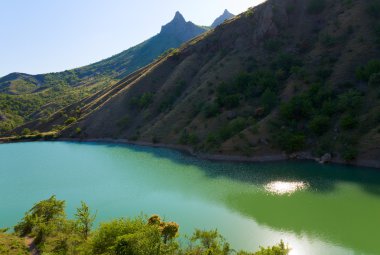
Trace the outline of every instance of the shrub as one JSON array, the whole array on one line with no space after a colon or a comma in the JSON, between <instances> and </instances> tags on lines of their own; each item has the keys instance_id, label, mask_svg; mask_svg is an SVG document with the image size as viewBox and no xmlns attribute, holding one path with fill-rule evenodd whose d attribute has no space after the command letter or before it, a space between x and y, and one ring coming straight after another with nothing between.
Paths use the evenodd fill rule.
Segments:
<instances>
[{"instance_id":1,"label":"shrub","mask_svg":"<svg viewBox=\"0 0 380 255\"><path fill-rule=\"evenodd\" d=\"M328 131L330 123L330 118L326 116L322 115L316 115L309 123L309 127L311 131L317 135L321 135L327 131Z\"/></svg>"},{"instance_id":2,"label":"shrub","mask_svg":"<svg viewBox=\"0 0 380 255\"><path fill-rule=\"evenodd\" d=\"M370 77L369 81L369 85L373 87L380 87L380 72L378 73L372 74Z\"/></svg>"},{"instance_id":3,"label":"shrub","mask_svg":"<svg viewBox=\"0 0 380 255\"><path fill-rule=\"evenodd\" d=\"M139 97L134 97L131 102L132 104L133 105L139 107L141 109L145 108L151 104L153 102L154 94L149 92L145 92Z\"/></svg>"},{"instance_id":4,"label":"shrub","mask_svg":"<svg viewBox=\"0 0 380 255\"><path fill-rule=\"evenodd\" d=\"M367 9L367 11L370 16L377 19L378 18L380 18L380 1L376 0L370 0Z\"/></svg>"},{"instance_id":5,"label":"shrub","mask_svg":"<svg viewBox=\"0 0 380 255\"><path fill-rule=\"evenodd\" d=\"M179 143L185 145L195 145L199 143L199 139L197 135L193 133L188 133L185 129L181 134L179 139Z\"/></svg>"},{"instance_id":6,"label":"shrub","mask_svg":"<svg viewBox=\"0 0 380 255\"><path fill-rule=\"evenodd\" d=\"M341 128L344 130L348 130L352 129L356 127L358 123L358 120L351 114L346 114L342 116L339 123Z\"/></svg>"},{"instance_id":7,"label":"shrub","mask_svg":"<svg viewBox=\"0 0 380 255\"><path fill-rule=\"evenodd\" d=\"M294 97L287 103L282 104L280 108L280 117L285 120L299 120L308 119L310 116L312 112L312 106L310 101L307 97L303 95L299 95Z\"/></svg>"},{"instance_id":8,"label":"shrub","mask_svg":"<svg viewBox=\"0 0 380 255\"><path fill-rule=\"evenodd\" d=\"M309 4L307 8L307 12L310 14L319 14L325 9L326 5L326 1L324 0L310 0Z\"/></svg>"},{"instance_id":9,"label":"shrub","mask_svg":"<svg viewBox=\"0 0 380 255\"><path fill-rule=\"evenodd\" d=\"M356 158L358 153L357 149L353 148L355 147L349 146L345 146L341 154L342 158L347 161L351 161L355 159Z\"/></svg>"},{"instance_id":10,"label":"shrub","mask_svg":"<svg viewBox=\"0 0 380 255\"><path fill-rule=\"evenodd\" d=\"M357 111L360 107L362 103L362 96L360 92L352 89L345 93L340 95L338 98L338 108L341 112L350 111L350 112Z\"/></svg>"},{"instance_id":11,"label":"shrub","mask_svg":"<svg viewBox=\"0 0 380 255\"><path fill-rule=\"evenodd\" d=\"M225 107L228 109L232 109L238 107L240 104L241 96L238 94L232 94L234 95L229 95L219 96L217 99L218 104L223 107Z\"/></svg>"},{"instance_id":12,"label":"shrub","mask_svg":"<svg viewBox=\"0 0 380 255\"><path fill-rule=\"evenodd\" d=\"M380 73L380 60L371 60L364 66L357 68L356 72L356 76L358 80L369 81L369 80L371 76L372 75L376 73Z\"/></svg>"},{"instance_id":13,"label":"shrub","mask_svg":"<svg viewBox=\"0 0 380 255\"><path fill-rule=\"evenodd\" d=\"M204 113L206 118L211 118L216 116L217 114L218 116L219 110L219 106L215 103L211 103L213 104L207 105L204 109Z\"/></svg>"},{"instance_id":14,"label":"shrub","mask_svg":"<svg viewBox=\"0 0 380 255\"><path fill-rule=\"evenodd\" d=\"M76 122L78 120L74 117L69 117L65 122L64 124L67 125L69 125Z\"/></svg>"},{"instance_id":15,"label":"shrub","mask_svg":"<svg viewBox=\"0 0 380 255\"><path fill-rule=\"evenodd\" d=\"M31 130L28 128L24 128L21 133L21 134L25 136L26 135L30 135L31 134Z\"/></svg>"},{"instance_id":16,"label":"shrub","mask_svg":"<svg viewBox=\"0 0 380 255\"><path fill-rule=\"evenodd\" d=\"M288 153L298 151L304 148L305 144L305 135L296 133L293 133L289 131L284 131L282 132L277 134L275 137L276 142L281 149Z\"/></svg>"}]
</instances>

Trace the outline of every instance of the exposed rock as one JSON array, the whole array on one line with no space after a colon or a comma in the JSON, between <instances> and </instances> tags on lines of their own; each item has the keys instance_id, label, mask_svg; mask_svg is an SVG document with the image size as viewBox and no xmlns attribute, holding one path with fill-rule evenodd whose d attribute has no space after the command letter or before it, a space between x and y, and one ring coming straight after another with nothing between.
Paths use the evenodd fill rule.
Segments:
<instances>
[{"instance_id":1,"label":"exposed rock","mask_svg":"<svg viewBox=\"0 0 380 255\"><path fill-rule=\"evenodd\" d=\"M324 164L330 162L332 158L332 155L329 153L327 153L322 156L322 157L317 160L319 163Z\"/></svg>"}]
</instances>

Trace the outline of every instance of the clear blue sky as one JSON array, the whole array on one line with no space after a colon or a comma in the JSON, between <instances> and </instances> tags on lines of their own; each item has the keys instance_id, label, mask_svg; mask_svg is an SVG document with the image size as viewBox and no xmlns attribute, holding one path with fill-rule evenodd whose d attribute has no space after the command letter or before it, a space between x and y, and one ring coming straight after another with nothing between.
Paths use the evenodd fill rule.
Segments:
<instances>
[{"instance_id":1,"label":"clear blue sky","mask_svg":"<svg viewBox=\"0 0 380 255\"><path fill-rule=\"evenodd\" d=\"M127 0L0 0L0 7L1 12L0 19L0 77L12 72L23 72L33 74L61 71L89 64L111 56L139 43L158 33L161 27L172 19L177 10L183 14L186 20L190 20L199 25L210 25L216 17L221 15L225 8L236 15L244 11L249 7L254 6L264 0L195 0L189 1L167 0L141 0L137 1Z\"/></svg>"}]
</instances>

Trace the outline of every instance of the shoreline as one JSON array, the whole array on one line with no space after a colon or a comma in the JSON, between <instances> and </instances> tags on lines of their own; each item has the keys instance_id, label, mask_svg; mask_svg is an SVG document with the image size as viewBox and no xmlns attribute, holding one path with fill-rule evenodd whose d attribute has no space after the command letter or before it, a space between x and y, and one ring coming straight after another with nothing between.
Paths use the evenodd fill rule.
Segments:
<instances>
[{"instance_id":1,"label":"shoreline","mask_svg":"<svg viewBox=\"0 0 380 255\"><path fill-rule=\"evenodd\" d=\"M91 139L69 138L58 138L56 139L38 139L34 140L26 139L15 140L9 139L0 139L0 144L10 143L25 142L52 141L60 141L85 143L87 142L110 143L117 144L134 145L155 148L164 148L176 150L182 152L199 159L205 160L218 161L248 163L257 163L286 161L297 160L311 160L323 165L331 163L334 164L380 169L380 160L374 160L358 159L352 162L348 162L338 158L332 158L325 163L321 163L319 158L314 157L308 152L301 152L288 155L285 153L281 153L269 155L254 156L250 157L245 156L217 154L197 153L190 147L182 145L146 142L140 141L132 141L125 139L97 138Z\"/></svg>"}]
</instances>

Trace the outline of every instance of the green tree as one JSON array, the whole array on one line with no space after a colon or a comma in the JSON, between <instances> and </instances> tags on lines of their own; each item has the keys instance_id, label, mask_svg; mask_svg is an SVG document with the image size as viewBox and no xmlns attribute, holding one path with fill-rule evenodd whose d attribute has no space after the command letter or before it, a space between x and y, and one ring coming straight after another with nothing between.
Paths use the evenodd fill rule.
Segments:
<instances>
[{"instance_id":1,"label":"green tree","mask_svg":"<svg viewBox=\"0 0 380 255\"><path fill-rule=\"evenodd\" d=\"M167 223L161 223L160 230L161 228L161 236L162 234L164 244L168 244L166 243L171 240L177 236L179 230L179 226L177 223L173 222L169 222Z\"/></svg>"},{"instance_id":2,"label":"green tree","mask_svg":"<svg viewBox=\"0 0 380 255\"><path fill-rule=\"evenodd\" d=\"M226 255L230 253L230 246L225 240L218 232L217 230L206 231L202 230L196 229L193 235L190 239L193 245L193 247L191 248L193 252L190 252L190 254L205 254Z\"/></svg>"},{"instance_id":3,"label":"green tree","mask_svg":"<svg viewBox=\"0 0 380 255\"><path fill-rule=\"evenodd\" d=\"M78 228L82 235L84 239L88 239L89 236L94 222L97 214L93 215L92 216L88 206L85 202L82 201L81 203L81 207L79 208L77 208L77 212L75 215L77 219L77 224Z\"/></svg>"}]
</instances>

